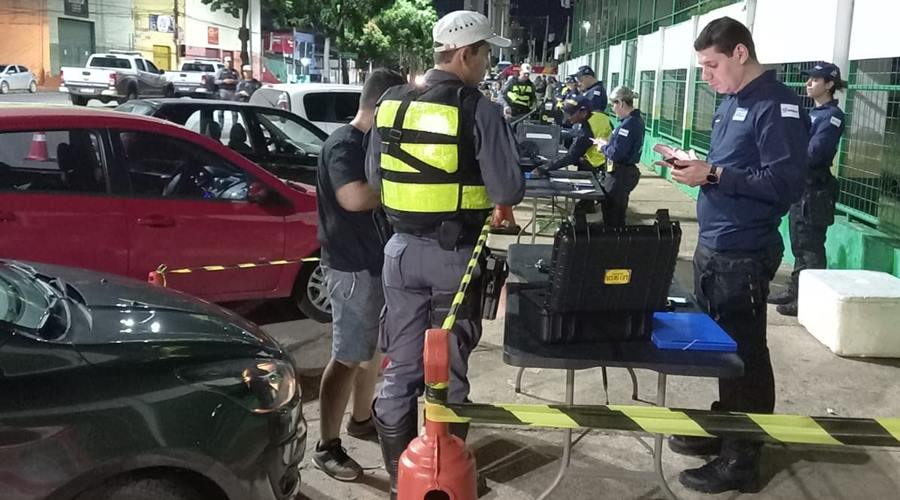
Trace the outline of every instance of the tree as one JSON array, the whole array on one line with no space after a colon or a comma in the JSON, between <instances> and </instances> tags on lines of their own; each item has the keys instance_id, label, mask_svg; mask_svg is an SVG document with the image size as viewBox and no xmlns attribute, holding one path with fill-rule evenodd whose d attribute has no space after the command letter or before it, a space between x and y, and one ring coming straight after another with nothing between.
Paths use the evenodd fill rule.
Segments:
<instances>
[{"instance_id":1,"label":"tree","mask_svg":"<svg viewBox=\"0 0 900 500\"><path fill-rule=\"evenodd\" d=\"M402 68L406 68L411 72L429 66L433 52L432 29L437 20L437 13L430 0L396 0L390 8L382 12L374 21L383 33L387 34L390 47L396 60Z\"/></svg>"},{"instance_id":2,"label":"tree","mask_svg":"<svg viewBox=\"0 0 900 500\"><path fill-rule=\"evenodd\" d=\"M241 28L239 28L238 37L241 43L241 58L242 64L250 64L250 59L248 48L248 44L250 36L250 32L248 24L249 6L249 0L200 0L204 5L208 5L212 11L223 11L241 20ZM303 1L301 0L261 0L261 9L265 9L276 12L288 9L296 1Z\"/></svg>"}]
</instances>

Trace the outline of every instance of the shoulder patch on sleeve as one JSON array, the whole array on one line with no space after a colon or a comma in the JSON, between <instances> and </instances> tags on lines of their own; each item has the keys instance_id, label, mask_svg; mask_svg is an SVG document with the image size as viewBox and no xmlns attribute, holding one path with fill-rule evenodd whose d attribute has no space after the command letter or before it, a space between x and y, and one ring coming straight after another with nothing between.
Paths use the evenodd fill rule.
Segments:
<instances>
[{"instance_id":1,"label":"shoulder patch on sleeve","mask_svg":"<svg viewBox=\"0 0 900 500\"><path fill-rule=\"evenodd\" d=\"M629 133L628 129L622 128L620 128L618 134L619 135L623 137L628 137Z\"/></svg>"},{"instance_id":2,"label":"shoulder patch on sleeve","mask_svg":"<svg viewBox=\"0 0 900 500\"><path fill-rule=\"evenodd\" d=\"M780 104L781 114L782 118L793 118L800 119L799 106L795 104L791 104L782 103Z\"/></svg>"},{"instance_id":3,"label":"shoulder patch on sleeve","mask_svg":"<svg viewBox=\"0 0 900 500\"><path fill-rule=\"evenodd\" d=\"M841 126L842 122L842 120L836 117L831 117L830 119L830 123L834 126L839 128Z\"/></svg>"}]
</instances>

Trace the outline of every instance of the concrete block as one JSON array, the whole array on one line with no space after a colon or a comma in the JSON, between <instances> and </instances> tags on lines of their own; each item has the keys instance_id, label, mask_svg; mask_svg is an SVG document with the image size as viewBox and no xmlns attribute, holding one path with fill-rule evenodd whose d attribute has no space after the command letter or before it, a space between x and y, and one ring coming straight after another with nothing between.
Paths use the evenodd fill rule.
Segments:
<instances>
[{"instance_id":1,"label":"concrete block","mask_svg":"<svg viewBox=\"0 0 900 500\"><path fill-rule=\"evenodd\" d=\"M863 270L808 270L801 272L799 283L798 320L812 335L836 354L843 356L876 357L900 357L900 283L899 279L887 273Z\"/></svg>"}]
</instances>

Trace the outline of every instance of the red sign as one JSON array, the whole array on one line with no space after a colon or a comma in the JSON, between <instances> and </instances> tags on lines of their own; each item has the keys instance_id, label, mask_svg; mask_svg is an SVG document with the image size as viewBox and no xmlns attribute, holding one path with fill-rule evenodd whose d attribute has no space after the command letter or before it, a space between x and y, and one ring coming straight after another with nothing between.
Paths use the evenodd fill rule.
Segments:
<instances>
[{"instance_id":1,"label":"red sign","mask_svg":"<svg viewBox=\"0 0 900 500\"><path fill-rule=\"evenodd\" d=\"M210 45L219 45L219 28L215 27L207 27L208 43Z\"/></svg>"}]
</instances>

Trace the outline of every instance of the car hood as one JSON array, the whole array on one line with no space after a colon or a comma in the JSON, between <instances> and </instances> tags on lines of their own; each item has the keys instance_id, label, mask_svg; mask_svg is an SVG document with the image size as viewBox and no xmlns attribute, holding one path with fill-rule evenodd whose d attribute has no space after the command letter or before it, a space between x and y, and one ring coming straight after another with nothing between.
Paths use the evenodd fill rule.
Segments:
<instances>
[{"instance_id":1,"label":"car hood","mask_svg":"<svg viewBox=\"0 0 900 500\"><path fill-rule=\"evenodd\" d=\"M68 267L19 261L15 263L48 277L62 279L70 288L68 293L80 314L73 313L73 325L68 334L58 341L80 345L96 345L130 343L167 343L172 342L240 344L272 353L281 353L281 347L256 325L221 307L174 290L154 286L132 279Z\"/></svg>"}]
</instances>

